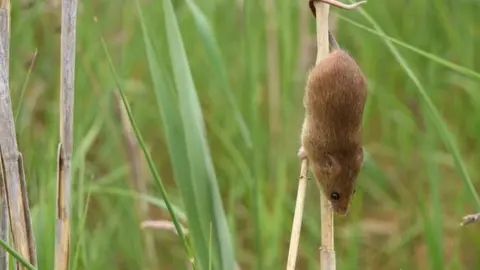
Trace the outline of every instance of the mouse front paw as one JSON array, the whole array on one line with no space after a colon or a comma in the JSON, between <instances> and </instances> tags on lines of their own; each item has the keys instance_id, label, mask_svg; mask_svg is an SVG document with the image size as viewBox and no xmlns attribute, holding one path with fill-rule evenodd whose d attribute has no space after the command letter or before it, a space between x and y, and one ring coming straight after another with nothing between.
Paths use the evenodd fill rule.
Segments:
<instances>
[{"instance_id":1,"label":"mouse front paw","mask_svg":"<svg viewBox=\"0 0 480 270\"><path fill-rule=\"evenodd\" d=\"M303 146L298 150L297 156L301 159L303 160L303 159L307 158L307 154Z\"/></svg>"}]
</instances>

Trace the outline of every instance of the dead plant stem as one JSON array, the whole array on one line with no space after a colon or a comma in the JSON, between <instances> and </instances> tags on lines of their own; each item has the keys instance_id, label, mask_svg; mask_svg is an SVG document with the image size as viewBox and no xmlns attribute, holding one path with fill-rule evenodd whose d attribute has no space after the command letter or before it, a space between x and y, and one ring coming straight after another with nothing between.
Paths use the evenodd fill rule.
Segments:
<instances>
[{"instance_id":1,"label":"dead plant stem","mask_svg":"<svg viewBox=\"0 0 480 270\"><path fill-rule=\"evenodd\" d=\"M13 109L11 104L9 78L9 57L10 31L10 1L4 0L0 2L0 114L0 148L2 191L2 211L7 210L9 214L2 212L1 233L3 241L8 242L9 226L11 226L12 237L14 248L26 259L33 265L36 266L35 242L30 222L30 215L28 207L28 197L26 191L25 177L22 157L18 149L13 114ZM4 250L2 252L0 262L0 269L8 269L8 257ZM25 269L21 264L17 262L16 269Z\"/></svg>"},{"instance_id":2,"label":"dead plant stem","mask_svg":"<svg viewBox=\"0 0 480 270\"><path fill-rule=\"evenodd\" d=\"M57 213L56 236L55 259L55 270L68 270L70 257L70 233L71 229L70 225L71 213L71 162L73 147L74 98L75 66L76 26L77 0L62 0L62 7L61 42L61 82L60 105L60 143L58 148L57 181Z\"/></svg>"},{"instance_id":3,"label":"dead plant stem","mask_svg":"<svg viewBox=\"0 0 480 270\"><path fill-rule=\"evenodd\" d=\"M294 217L291 234L289 250L288 255L287 266L286 270L294 270L295 268L297 256L299 241L301 230L303 214L305 197L307 188L308 180L308 159L302 159L301 166L299 181L298 187L297 196L295 207Z\"/></svg>"},{"instance_id":4,"label":"dead plant stem","mask_svg":"<svg viewBox=\"0 0 480 270\"><path fill-rule=\"evenodd\" d=\"M335 252L334 247L334 225L333 212L330 204L327 198L322 193L319 186L320 201L321 217L321 237L320 260L320 270L335 270L336 268ZM329 29L329 11L330 7L329 4L319 2L315 2L316 14L317 49L317 56L316 63L318 64L328 55L329 51L328 31Z\"/></svg>"},{"instance_id":5,"label":"dead plant stem","mask_svg":"<svg viewBox=\"0 0 480 270\"><path fill-rule=\"evenodd\" d=\"M294 270L295 266L302 223L303 212L305 196L307 186L309 166L307 158L303 158L301 164L300 176L293 224L292 228L289 251L287 265L287 270ZM320 264L322 270L335 270L335 262L334 243L333 238L334 234L333 217L333 212L327 199L321 196L321 232L322 240ZM316 64L318 64L329 54L328 25L329 5L315 1L316 15L317 41L317 51ZM320 188L318 193L322 194Z\"/></svg>"}]
</instances>

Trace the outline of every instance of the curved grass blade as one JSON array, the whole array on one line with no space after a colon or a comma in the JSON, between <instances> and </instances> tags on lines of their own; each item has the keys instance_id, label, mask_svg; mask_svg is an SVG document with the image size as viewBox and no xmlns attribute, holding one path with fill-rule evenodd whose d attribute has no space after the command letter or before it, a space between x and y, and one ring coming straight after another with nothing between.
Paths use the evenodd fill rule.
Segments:
<instances>
[{"instance_id":1,"label":"curved grass blade","mask_svg":"<svg viewBox=\"0 0 480 270\"><path fill-rule=\"evenodd\" d=\"M391 37L380 31L376 31L355 21L344 16L338 15L338 17L346 21L352 25L359 28L381 37L405 48L416 53L425 57L443 66L451 69L461 74L480 80L480 73L474 71L465 67L446 60L439 57L433 54L417 48L413 46L392 37Z\"/></svg>"},{"instance_id":2,"label":"curved grass blade","mask_svg":"<svg viewBox=\"0 0 480 270\"><path fill-rule=\"evenodd\" d=\"M112 61L105 42L104 38L100 36L102 47L106 55L114 80L117 85L118 89L126 110L128 117L134 131L139 144L144 154L148 164L149 168L165 202L165 203L170 214L176 230L187 253L190 255L190 249L182 230L177 217L174 211L172 206L169 201L167 193L160 176L157 170L149 153L146 148L143 138L138 128L134 119L131 111L130 106L125 95L119 78Z\"/></svg>"},{"instance_id":3,"label":"curved grass blade","mask_svg":"<svg viewBox=\"0 0 480 270\"><path fill-rule=\"evenodd\" d=\"M180 111L183 121L183 125L186 137L186 142L191 168L192 178L198 194L197 199L201 199L203 202L197 201L207 207L204 211L206 220L202 220L204 228L209 225L209 221L213 223L213 238L217 246L220 263L220 269L224 270L235 269L234 251L231 242L231 238L221 199L211 156L206 139L206 133L203 116L190 69L175 13L173 6L170 0L164 0L163 3L165 25L170 54L170 58L173 70L175 84L179 94L179 99Z\"/></svg>"},{"instance_id":4,"label":"curved grass blade","mask_svg":"<svg viewBox=\"0 0 480 270\"><path fill-rule=\"evenodd\" d=\"M179 112L177 98L168 79L165 75L166 73L158 63L156 53L150 38L143 14L138 1L136 3L142 29L146 53L152 80L154 85L155 95L162 119L167 142L167 147L170 155L175 178L181 193L186 209L190 234L195 250L194 256L203 269L207 269L207 260L208 256L207 249L206 228L202 226L202 217L209 216L203 213L205 207L202 207L202 198L198 197L194 183L195 175L191 173L190 168L191 166L186 143L185 132L182 125L182 119Z\"/></svg>"},{"instance_id":5,"label":"curved grass blade","mask_svg":"<svg viewBox=\"0 0 480 270\"><path fill-rule=\"evenodd\" d=\"M37 270L37 268L36 268L28 262L28 260L23 257L15 250L9 245L4 241L1 238L0 240L0 246L4 249L10 254L18 261L29 270Z\"/></svg>"},{"instance_id":6,"label":"curved grass blade","mask_svg":"<svg viewBox=\"0 0 480 270\"><path fill-rule=\"evenodd\" d=\"M472 196L476 203L478 208L480 208L480 197L476 191L459 151L455 144L455 140L443 120L440 113L415 74L390 40L384 39L385 42L397 61L405 71L417 88L420 95L422 97L428 108L434 124L438 130L441 137L449 150L453 156L456 167L459 169L462 179L468 187ZM380 34L385 35L384 31L368 13L362 9L357 10L369 21Z\"/></svg>"}]
</instances>

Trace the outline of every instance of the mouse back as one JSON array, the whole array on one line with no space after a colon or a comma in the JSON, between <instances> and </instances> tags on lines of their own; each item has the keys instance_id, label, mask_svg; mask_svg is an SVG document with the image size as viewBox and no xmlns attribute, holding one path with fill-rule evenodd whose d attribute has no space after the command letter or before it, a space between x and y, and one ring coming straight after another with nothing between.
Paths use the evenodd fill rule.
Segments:
<instances>
[{"instance_id":1,"label":"mouse back","mask_svg":"<svg viewBox=\"0 0 480 270\"><path fill-rule=\"evenodd\" d=\"M362 105L366 99L367 85L365 77L354 59L344 50L337 49L331 53L321 62L316 65L311 71L307 80L306 93L304 101L307 111L311 112L323 108L331 112L339 117L343 115L342 111L349 111L349 108L344 107L348 105ZM358 106L349 106L358 113Z\"/></svg>"},{"instance_id":2,"label":"mouse back","mask_svg":"<svg viewBox=\"0 0 480 270\"><path fill-rule=\"evenodd\" d=\"M306 144L310 144L310 147L306 146L308 152L313 152L318 146L337 148L361 143L362 123L362 119L367 96L367 85L366 80L360 68L352 57L346 52L342 50L335 50L313 68L308 77L304 99L304 103L307 121L304 132L307 137Z\"/></svg>"}]
</instances>

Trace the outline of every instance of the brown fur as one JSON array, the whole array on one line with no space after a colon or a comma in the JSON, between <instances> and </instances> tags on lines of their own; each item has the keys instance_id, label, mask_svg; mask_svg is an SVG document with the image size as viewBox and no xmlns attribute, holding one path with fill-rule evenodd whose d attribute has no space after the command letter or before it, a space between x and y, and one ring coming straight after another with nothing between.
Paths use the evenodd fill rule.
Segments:
<instances>
[{"instance_id":1,"label":"brown fur","mask_svg":"<svg viewBox=\"0 0 480 270\"><path fill-rule=\"evenodd\" d=\"M362 126L362 119L367 96L367 82L360 68L349 54L340 49L336 48L321 62L314 67L309 76L306 87L306 91L303 102L306 110L306 116L303 124L301 137L302 147L299 152L300 157L308 157L313 175L320 184L324 194L332 204L334 212L341 215L346 215L354 193L358 175L363 165ZM337 200L332 200L332 192L337 192L341 197Z\"/></svg>"}]
</instances>

